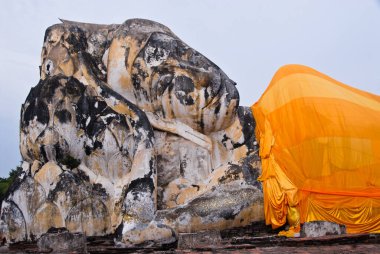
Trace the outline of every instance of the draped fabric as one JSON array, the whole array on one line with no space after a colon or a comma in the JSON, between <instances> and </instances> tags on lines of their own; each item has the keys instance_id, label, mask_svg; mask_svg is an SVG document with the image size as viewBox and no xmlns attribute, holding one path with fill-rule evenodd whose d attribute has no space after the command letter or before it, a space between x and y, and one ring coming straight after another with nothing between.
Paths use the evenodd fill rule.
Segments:
<instances>
[{"instance_id":1,"label":"draped fabric","mask_svg":"<svg viewBox=\"0 0 380 254\"><path fill-rule=\"evenodd\" d=\"M283 67L276 73L267 89L259 100L251 107L257 124L256 135L260 144L260 153L263 171L259 179L263 184L266 223L275 228L284 224L289 211L295 208L298 210L301 223L316 220L322 220L345 224L349 233L380 232L380 97L348 86L308 67L297 65L289 65Z\"/></svg>"}]
</instances>

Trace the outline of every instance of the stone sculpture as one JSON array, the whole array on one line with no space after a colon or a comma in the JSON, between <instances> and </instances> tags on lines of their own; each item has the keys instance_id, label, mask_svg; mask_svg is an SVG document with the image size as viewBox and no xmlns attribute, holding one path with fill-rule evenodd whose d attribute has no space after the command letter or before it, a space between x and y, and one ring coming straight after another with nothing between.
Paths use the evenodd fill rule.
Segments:
<instances>
[{"instance_id":1,"label":"stone sculpture","mask_svg":"<svg viewBox=\"0 0 380 254\"><path fill-rule=\"evenodd\" d=\"M115 234L118 242L129 245L151 241L159 243L167 243L175 240L178 233L243 226L255 221L263 220L263 198L261 186L256 179L260 172L260 164L254 134L255 123L249 107L239 107L239 96L234 82L216 65L183 42L166 27L153 21L138 19L131 19L120 25L99 25L65 21L48 28L45 35L40 70L42 79L30 92L21 110L20 133L20 148L23 160L23 173L12 186L1 206L1 233L10 242L36 239L52 228L66 228L71 232L82 232L89 236Z\"/></svg>"}]
</instances>

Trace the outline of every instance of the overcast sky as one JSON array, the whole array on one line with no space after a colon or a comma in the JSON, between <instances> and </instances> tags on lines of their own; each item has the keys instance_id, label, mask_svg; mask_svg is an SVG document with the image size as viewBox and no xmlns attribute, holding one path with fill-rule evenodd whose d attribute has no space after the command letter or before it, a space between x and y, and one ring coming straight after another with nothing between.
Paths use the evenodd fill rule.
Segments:
<instances>
[{"instance_id":1,"label":"overcast sky","mask_svg":"<svg viewBox=\"0 0 380 254\"><path fill-rule=\"evenodd\" d=\"M280 66L291 63L295 63L307 65L327 74L338 80L350 85L380 95L380 0L278 0L274 1L236 0L188 0L163 0L147 1L143 0L99 1L61 1L36 0L12 1L0 0L0 168L0 176L7 176L10 169L18 166L21 159L18 146L19 138L19 122L20 108L31 88L38 83L39 75L40 54L45 28L59 22L58 18L93 23L120 23L130 18L144 18L157 21L167 26L188 44L209 58L224 70L230 78L237 82L242 104L248 106L257 101L269 83L274 73Z\"/></svg>"}]
</instances>

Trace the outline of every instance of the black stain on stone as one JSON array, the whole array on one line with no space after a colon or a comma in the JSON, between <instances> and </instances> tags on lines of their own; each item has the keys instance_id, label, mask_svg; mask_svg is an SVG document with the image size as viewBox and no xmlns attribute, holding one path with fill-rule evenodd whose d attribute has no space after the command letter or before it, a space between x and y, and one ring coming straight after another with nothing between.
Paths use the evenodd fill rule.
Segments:
<instances>
[{"instance_id":1,"label":"black stain on stone","mask_svg":"<svg viewBox=\"0 0 380 254\"><path fill-rule=\"evenodd\" d=\"M92 149L96 150L97 148L101 149L103 146L103 145L100 141L96 140L94 143L94 148Z\"/></svg>"},{"instance_id":2,"label":"black stain on stone","mask_svg":"<svg viewBox=\"0 0 380 254\"><path fill-rule=\"evenodd\" d=\"M101 70L97 67L99 66L103 66L103 63L101 58L98 59L93 57L88 53L83 51L82 51L78 53L78 55L79 57L84 59L83 63L91 73L92 74L100 80L102 81L106 81L106 76L108 75L103 74Z\"/></svg>"},{"instance_id":3,"label":"black stain on stone","mask_svg":"<svg viewBox=\"0 0 380 254\"><path fill-rule=\"evenodd\" d=\"M67 29L69 30L69 35L66 40L69 43L70 47L70 53L76 53L80 51L85 51L87 48L87 41L85 33L82 29L76 26L71 26Z\"/></svg>"},{"instance_id":4,"label":"black stain on stone","mask_svg":"<svg viewBox=\"0 0 380 254\"><path fill-rule=\"evenodd\" d=\"M162 74L162 75L159 80L159 84L157 88L156 95L157 97L161 97L167 89L168 89L170 85L173 86L172 82L173 78L173 74L169 74L171 73L167 74Z\"/></svg>"},{"instance_id":5,"label":"black stain on stone","mask_svg":"<svg viewBox=\"0 0 380 254\"><path fill-rule=\"evenodd\" d=\"M237 102L236 106L237 105L239 105L239 95L238 91L236 87L236 83L230 79L228 78L226 74L222 73L221 76L222 83L224 88L225 88L226 100L224 101L229 102L233 101L231 100L236 100Z\"/></svg>"},{"instance_id":6,"label":"black stain on stone","mask_svg":"<svg viewBox=\"0 0 380 254\"><path fill-rule=\"evenodd\" d=\"M43 124L47 124L49 121L49 113L48 108L45 102L38 98L35 98L34 100L30 102L30 105L26 108L22 121L22 123L23 121L25 126L28 126L30 121L34 120L36 118L37 121Z\"/></svg>"},{"instance_id":7,"label":"black stain on stone","mask_svg":"<svg viewBox=\"0 0 380 254\"><path fill-rule=\"evenodd\" d=\"M222 209L219 215L226 220L234 220L237 214L237 212L232 209L224 209L223 211ZM238 211L242 210L240 209L236 210Z\"/></svg>"},{"instance_id":8,"label":"black stain on stone","mask_svg":"<svg viewBox=\"0 0 380 254\"><path fill-rule=\"evenodd\" d=\"M252 166L255 162L258 164L262 163L261 162L259 157L256 153L252 153L245 157L241 163L241 167L245 181L249 184L256 187L257 188L261 191L263 190L261 182L257 180L260 174L260 168L255 168Z\"/></svg>"},{"instance_id":9,"label":"black stain on stone","mask_svg":"<svg viewBox=\"0 0 380 254\"><path fill-rule=\"evenodd\" d=\"M148 74L142 67L141 69L141 64L139 62L135 62L133 66L135 68L135 72L137 69L137 75L142 78L140 79L143 81L145 81L146 78L150 76Z\"/></svg>"},{"instance_id":10,"label":"black stain on stone","mask_svg":"<svg viewBox=\"0 0 380 254\"><path fill-rule=\"evenodd\" d=\"M132 83L132 84L134 88L134 89L138 91L142 89L141 84L141 80L139 76L137 76L139 75L135 73L131 75Z\"/></svg>"},{"instance_id":11,"label":"black stain on stone","mask_svg":"<svg viewBox=\"0 0 380 254\"><path fill-rule=\"evenodd\" d=\"M228 144L227 143L229 140L231 144L234 145L233 141L225 134L224 133L222 140L221 141L223 145L223 146L227 148Z\"/></svg>"},{"instance_id":12,"label":"black stain on stone","mask_svg":"<svg viewBox=\"0 0 380 254\"><path fill-rule=\"evenodd\" d=\"M201 118L199 122L199 126L201 130L202 134L204 131L205 126L204 119L204 115L202 112L201 117Z\"/></svg>"},{"instance_id":13,"label":"black stain on stone","mask_svg":"<svg viewBox=\"0 0 380 254\"><path fill-rule=\"evenodd\" d=\"M148 91L144 88L144 84L145 80L149 75L146 70L146 69L141 66L140 62L144 61L142 57L141 56L141 51L139 55L135 60L133 64L133 68L131 77L132 83L133 86L135 90L134 93L137 100L141 100L143 95L143 98L147 101L151 100L149 98Z\"/></svg>"},{"instance_id":14,"label":"black stain on stone","mask_svg":"<svg viewBox=\"0 0 380 254\"><path fill-rule=\"evenodd\" d=\"M240 123L242 127L242 132L244 136L244 145L246 145L248 149L248 153L249 153L256 149L254 143L256 139L255 132L256 123L253 117L252 110L248 107L244 107L240 106L237 113ZM243 145L242 143L238 146Z\"/></svg>"},{"instance_id":15,"label":"black stain on stone","mask_svg":"<svg viewBox=\"0 0 380 254\"><path fill-rule=\"evenodd\" d=\"M21 120L21 129L29 125L29 121L35 119L39 122L46 125L49 121L50 117L49 115L48 104L53 103L53 99L57 92L60 91L63 97L69 97L74 100L83 93L85 89L83 84L73 78L68 78L61 75L57 75L40 81L37 86L31 89L31 90L27 97L23 107L28 106L24 108ZM64 111L62 112L58 112L56 116L58 117L61 122L65 122L70 121L72 117L70 113Z\"/></svg>"},{"instance_id":16,"label":"black stain on stone","mask_svg":"<svg viewBox=\"0 0 380 254\"><path fill-rule=\"evenodd\" d=\"M180 163L180 175L184 177L184 173L187 166L187 161L185 160L181 160Z\"/></svg>"},{"instance_id":17,"label":"black stain on stone","mask_svg":"<svg viewBox=\"0 0 380 254\"><path fill-rule=\"evenodd\" d=\"M74 78L67 78L67 82L64 88L64 96L69 96L72 98L76 98L82 95L84 92L86 88L83 84L76 79Z\"/></svg>"},{"instance_id":18,"label":"black stain on stone","mask_svg":"<svg viewBox=\"0 0 380 254\"><path fill-rule=\"evenodd\" d=\"M58 118L61 123L64 123L71 122L72 117L70 112L64 109L63 110L57 111L55 112L55 116Z\"/></svg>"},{"instance_id":19,"label":"black stain on stone","mask_svg":"<svg viewBox=\"0 0 380 254\"><path fill-rule=\"evenodd\" d=\"M128 67L129 65L128 61L130 49L129 47L127 48L126 49L124 54L125 62L125 66L128 71Z\"/></svg>"},{"instance_id":20,"label":"black stain on stone","mask_svg":"<svg viewBox=\"0 0 380 254\"><path fill-rule=\"evenodd\" d=\"M149 177L154 173L158 173L155 171L157 171L156 164L154 158L151 158L149 161L149 167L150 171L148 175L146 176Z\"/></svg>"},{"instance_id":21,"label":"black stain on stone","mask_svg":"<svg viewBox=\"0 0 380 254\"><path fill-rule=\"evenodd\" d=\"M241 177L238 175L242 173L242 168L238 165L230 163L227 170L223 176L218 179L218 182L221 183L227 183L231 181L237 180Z\"/></svg>"},{"instance_id":22,"label":"black stain on stone","mask_svg":"<svg viewBox=\"0 0 380 254\"><path fill-rule=\"evenodd\" d=\"M77 178L75 178L71 172L66 171L66 172L60 174L58 183L56 185L54 189L49 192L48 199L49 201L53 201L57 199L59 197L58 194L60 192L66 193L67 191L70 198L70 199L74 201L75 199L79 194L76 190L78 186L83 185L82 181Z\"/></svg>"},{"instance_id":23,"label":"black stain on stone","mask_svg":"<svg viewBox=\"0 0 380 254\"><path fill-rule=\"evenodd\" d=\"M139 199L138 198L139 193L148 193L152 194L154 190L155 186L154 185L153 179L149 177L145 177L143 178L139 178L134 180L130 183L126 192L126 196L129 192L130 193L133 195L133 199L135 200Z\"/></svg>"},{"instance_id":24,"label":"black stain on stone","mask_svg":"<svg viewBox=\"0 0 380 254\"><path fill-rule=\"evenodd\" d=\"M45 145L41 145L40 148L41 161L46 162L48 161L47 155L45 149Z\"/></svg>"},{"instance_id":25,"label":"black stain on stone","mask_svg":"<svg viewBox=\"0 0 380 254\"><path fill-rule=\"evenodd\" d=\"M77 174L73 174L75 178L79 178L77 179L83 182L89 183L90 182L90 178L89 177L84 171L80 170L79 170L75 173Z\"/></svg>"},{"instance_id":26,"label":"black stain on stone","mask_svg":"<svg viewBox=\"0 0 380 254\"><path fill-rule=\"evenodd\" d=\"M152 48L154 48L153 52L149 52L146 50L144 50L145 56L145 58L148 64L151 64L153 60L154 61L158 61L162 60L165 56L165 52L166 50L159 46L165 46L165 43L163 43L160 41L155 41L151 44L155 44L156 45L151 45ZM157 44L160 43L161 45Z\"/></svg>"},{"instance_id":27,"label":"black stain on stone","mask_svg":"<svg viewBox=\"0 0 380 254\"><path fill-rule=\"evenodd\" d=\"M214 112L216 115L219 114L221 106L221 105L219 102L218 104L215 108Z\"/></svg>"},{"instance_id":28,"label":"black stain on stone","mask_svg":"<svg viewBox=\"0 0 380 254\"><path fill-rule=\"evenodd\" d=\"M104 197L108 197L108 195L106 190L100 183L96 183L92 185L92 194L97 197L103 196Z\"/></svg>"},{"instance_id":29,"label":"black stain on stone","mask_svg":"<svg viewBox=\"0 0 380 254\"><path fill-rule=\"evenodd\" d=\"M194 104L194 100L191 95L190 93L194 92L195 87L193 82L191 78L184 76L177 76L174 80L174 89L175 95L180 102L181 104L188 105L192 105Z\"/></svg>"},{"instance_id":30,"label":"black stain on stone","mask_svg":"<svg viewBox=\"0 0 380 254\"><path fill-rule=\"evenodd\" d=\"M134 93L137 100L141 100L141 96L140 91L143 90L141 86L141 81L140 77L136 74L135 73L131 75L132 84L135 90Z\"/></svg>"},{"instance_id":31,"label":"black stain on stone","mask_svg":"<svg viewBox=\"0 0 380 254\"><path fill-rule=\"evenodd\" d=\"M209 97L209 93L207 89L205 89L204 92L205 101L207 101Z\"/></svg>"},{"instance_id":32,"label":"black stain on stone","mask_svg":"<svg viewBox=\"0 0 380 254\"><path fill-rule=\"evenodd\" d=\"M55 143L57 144L54 144L54 148L56 155L56 160L59 161L63 160L64 158L64 152L63 152L59 143Z\"/></svg>"},{"instance_id":33,"label":"black stain on stone","mask_svg":"<svg viewBox=\"0 0 380 254\"><path fill-rule=\"evenodd\" d=\"M62 157L62 159L58 160L58 162L66 166L70 169L72 169L76 168L80 165L81 161L79 159L75 159L75 158L69 155L65 155L67 156Z\"/></svg>"},{"instance_id":34,"label":"black stain on stone","mask_svg":"<svg viewBox=\"0 0 380 254\"><path fill-rule=\"evenodd\" d=\"M124 226L123 222L121 223L120 224L115 230L115 233L114 233L116 236L118 241L121 241L123 233L123 226L124 228L123 224Z\"/></svg>"},{"instance_id":35,"label":"black stain on stone","mask_svg":"<svg viewBox=\"0 0 380 254\"><path fill-rule=\"evenodd\" d=\"M57 227L50 227L47 232L49 234L54 234L58 233L69 232L67 228L63 227L55 228Z\"/></svg>"},{"instance_id":36,"label":"black stain on stone","mask_svg":"<svg viewBox=\"0 0 380 254\"><path fill-rule=\"evenodd\" d=\"M228 142L230 142L234 150L244 145L247 147L248 151L247 150L247 155L254 151L254 150L258 148L254 145L255 139L255 127L256 125L250 108L248 107L243 107L239 106L237 111L237 115L239 120L242 127L242 132L244 136L243 142L235 142L229 137L225 134L224 134L222 139L221 141L223 145L223 146L227 148Z\"/></svg>"},{"instance_id":37,"label":"black stain on stone","mask_svg":"<svg viewBox=\"0 0 380 254\"><path fill-rule=\"evenodd\" d=\"M90 155L92 152L92 148L90 146L86 145L85 146L85 151L86 155Z\"/></svg>"}]
</instances>

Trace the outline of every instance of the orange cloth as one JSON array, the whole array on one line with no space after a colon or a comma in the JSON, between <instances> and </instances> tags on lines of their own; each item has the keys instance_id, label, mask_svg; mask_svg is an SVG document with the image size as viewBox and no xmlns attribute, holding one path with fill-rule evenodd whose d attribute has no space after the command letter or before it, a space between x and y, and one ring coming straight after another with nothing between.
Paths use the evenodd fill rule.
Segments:
<instances>
[{"instance_id":1,"label":"orange cloth","mask_svg":"<svg viewBox=\"0 0 380 254\"><path fill-rule=\"evenodd\" d=\"M289 65L282 68L276 73L267 89L259 100L251 107L257 124L256 135L260 144L260 154L262 161L263 172L259 179L263 182L266 223L275 228L285 224L289 207L298 207L301 223L316 220L325 220L347 225L347 231L351 233L372 232L380 232L380 97L348 86L310 68L298 65Z\"/></svg>"}]
</instances>

